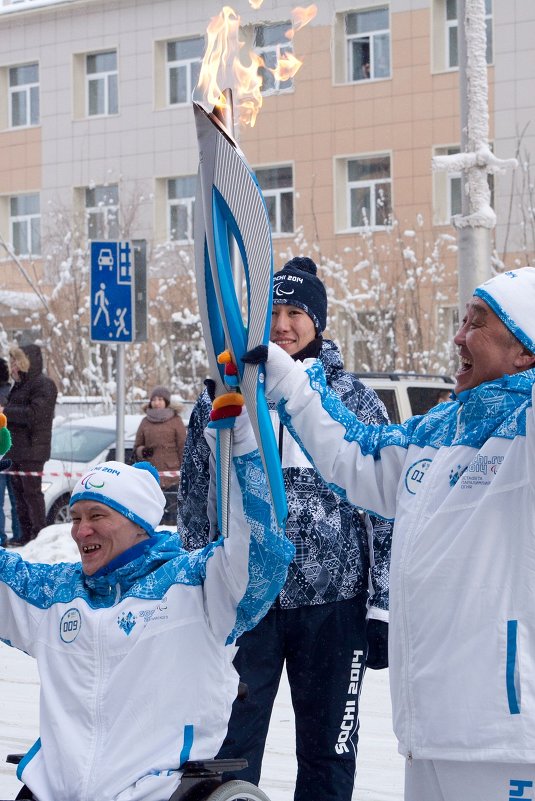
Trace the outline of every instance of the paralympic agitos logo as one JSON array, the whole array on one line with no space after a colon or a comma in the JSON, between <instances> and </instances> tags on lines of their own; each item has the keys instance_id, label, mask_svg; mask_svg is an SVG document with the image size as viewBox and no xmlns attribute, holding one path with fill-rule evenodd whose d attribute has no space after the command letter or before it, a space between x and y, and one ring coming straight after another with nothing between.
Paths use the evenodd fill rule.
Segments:
<instances>
[{"instance_id":1,"label":"paralympic agitos logo","mask_svg":"<svg viewBox=\"0 0 535 801\"><path fill-rule=\"evenodd\" d=\"M91 473L81 479L81 485L86 489L101 489L104 485L104 481L99 482L96 478L97 473Z\"/></svg>"},{"instance_id":2,"label":"paralympic agitos logo","mask_svg":"<svg viewBox=\"0 0 535 801\"><path fill-rule=\"evenodd\" d=\"M274 282L274 293L275 297L284 297L293 295L295 291L294 286L287 286L288 282L293 282L303 284L303 279L297 276L286 275L286 276L275 277Z\"/></svg>"}]
</instances>

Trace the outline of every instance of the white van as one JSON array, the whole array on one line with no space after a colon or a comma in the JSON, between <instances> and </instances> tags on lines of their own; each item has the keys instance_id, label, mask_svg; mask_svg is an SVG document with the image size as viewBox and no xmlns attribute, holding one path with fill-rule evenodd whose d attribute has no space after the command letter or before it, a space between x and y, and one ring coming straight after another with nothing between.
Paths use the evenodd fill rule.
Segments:
<instances>
[{"instance_id":1,"label":"white van","mask_svg":"<svg viewBox=\"0 0 535 801\"><path fill-rule=\"evenodd\" d=\"M356 373L357 377L365 384L373 388L385 405L391 422L396 423L402 422L411 416L423 414L438 403L447 400L454 387L454 379L449 376L439 376L427 374L393 373L375 373Z\"/></svg>"}]
</instances>

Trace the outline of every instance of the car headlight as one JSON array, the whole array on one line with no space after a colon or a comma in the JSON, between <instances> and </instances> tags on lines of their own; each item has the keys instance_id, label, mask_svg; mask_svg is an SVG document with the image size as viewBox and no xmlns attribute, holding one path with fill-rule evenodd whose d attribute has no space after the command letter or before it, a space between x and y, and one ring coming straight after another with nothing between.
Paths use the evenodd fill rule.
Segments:
<instances>
[{"instance_id":1,"label":"car headlight","mask_svg":"<svg viewBox=\"0 0 535 801\"><path fill-rule=\"evenodd\" d=\"M41 485L41 489L43 493L47 491L52 485L52 482L44 481L42 481Z\"/></svg>"}]
</instances>

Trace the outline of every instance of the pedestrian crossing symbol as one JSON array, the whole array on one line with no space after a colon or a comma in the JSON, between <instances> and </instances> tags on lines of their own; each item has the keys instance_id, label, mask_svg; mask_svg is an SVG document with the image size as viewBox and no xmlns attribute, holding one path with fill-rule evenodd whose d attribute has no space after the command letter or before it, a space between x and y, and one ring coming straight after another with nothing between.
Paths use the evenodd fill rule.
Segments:
<instances>
[{"instance_id":1,"label":"pedestrian crossing symbol","mask_svg":"<svg viewBox=\"0 0 535 801\"><path fill-rule=\"evenodd\" d=\"M132 250L129 242L100 241L91 243L91 340L96 342L121 343L134 341L132 258Z\"/></svg>"}]
</instances>

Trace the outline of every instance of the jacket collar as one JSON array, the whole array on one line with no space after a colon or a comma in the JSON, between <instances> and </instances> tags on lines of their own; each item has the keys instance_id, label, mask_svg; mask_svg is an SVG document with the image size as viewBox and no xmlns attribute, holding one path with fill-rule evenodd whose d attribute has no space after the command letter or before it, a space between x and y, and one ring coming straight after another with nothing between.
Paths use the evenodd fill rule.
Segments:
<instances>
[{"instance_id":1,"label":"jacket collar","mask_svg":"<svg viewBox=\"0 0 535 801\"><path fill-rule=\"evenodd\" d=\"M470 390L461 393L456 397L460 404L459 424L457 442L470 440L471 444L479 445L491 436L511 438L525 431L525 412L531 405L532 390L535 382L535 368L512 375L505 375L499 379L484 383Z\"/></svg>"},{"instance_id":2,"label":"jacket collar","mask_svg":"<svg viewBox=\"0 0 535 801\"><path fill-rule=\"evenodd\" d=\"M155 533L150 537L135 545L114 559L106 566L91 576L84 576L84 582L90 590L98 595L109 595L119 586L122 594L127 591L137 581L172 559L185 554L179 535L175 533L164 531Z\"/></svg>"}]
</instances>

